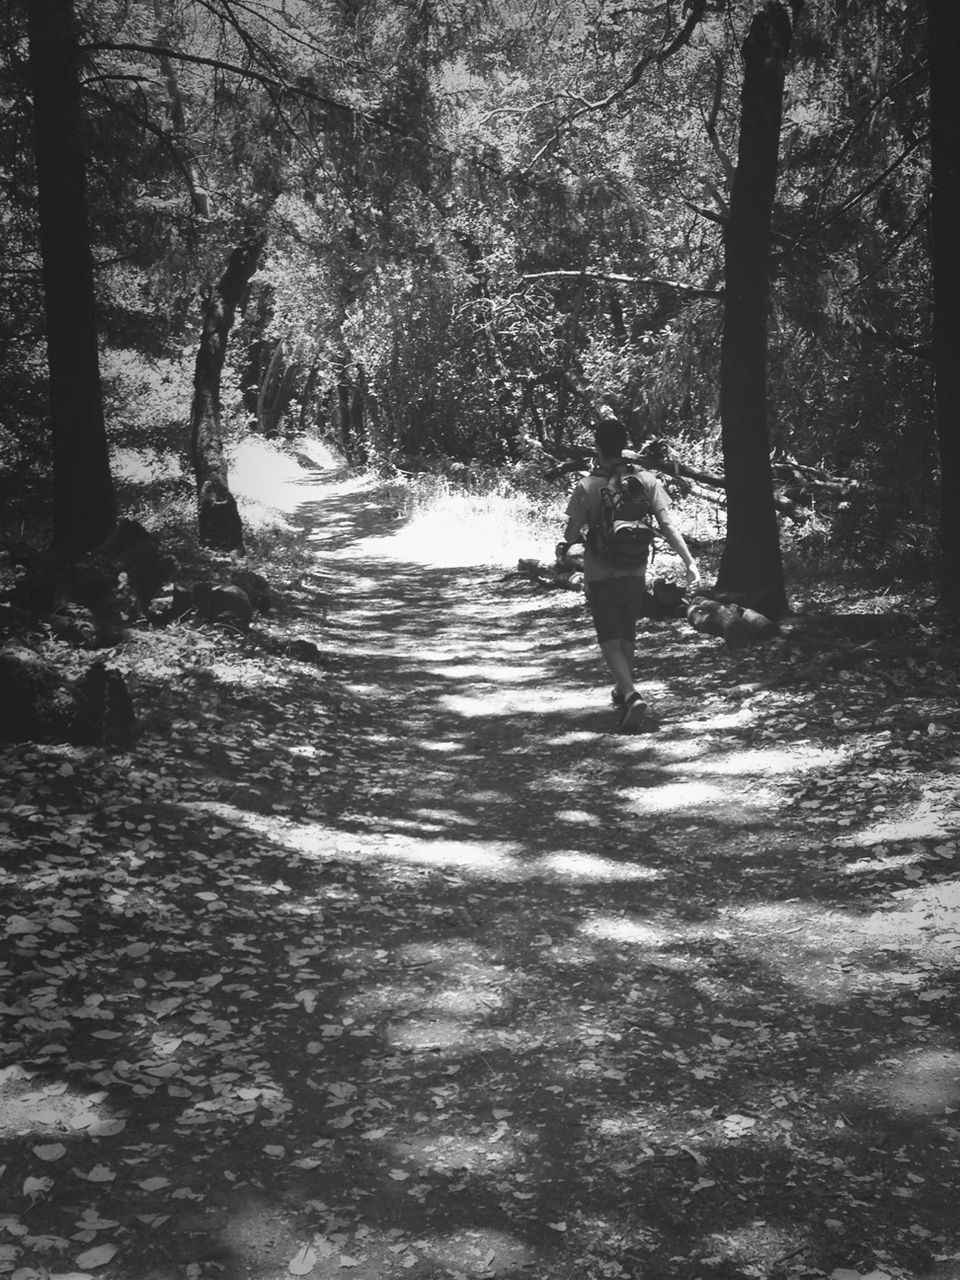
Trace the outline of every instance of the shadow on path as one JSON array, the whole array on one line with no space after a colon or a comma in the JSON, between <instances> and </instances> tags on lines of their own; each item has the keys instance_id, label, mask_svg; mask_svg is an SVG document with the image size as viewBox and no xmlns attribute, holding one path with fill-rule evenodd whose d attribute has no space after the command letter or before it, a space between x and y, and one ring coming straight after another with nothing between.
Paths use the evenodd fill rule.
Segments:
<instances>
[{"instance_id":1,"label":"shadow on path","mask_svg":"<svg viewBox=\"0 0 960 1280\"><path fill-rule=\"evenodd\" d=\"M682 624L658 625L642 648L641 684L666 717L658 735L618 736L590 626L572 594L538 594L500 569L421 564L406 529L385 532L382 503L350 478L331 476L309 489L297 518L316 553L316 571L288 603L291 623L319 625L338 678L286 663L246 690L230 668L182 691L180 756L166 769L145 750L126 763L71 763L72 777L48 776L42 813L16 813L78 895L43 909L64 923L55 957L40 926L17 925L15 974L33 993L14 1011L30 1064L31 1097L44 1099L45 1119L22 1124L10 1164L18 1212L63 1237L86 1206L126 1233L119 1277L329 1277L732 1277L853 1269L919 1274L954 1247L960 1054L955 1028L955 902L920 897L891 904L887 869L865 879L850 832L870 833L877 796L866 787L845 805L846 828L803 807L810 785L848 781L864 747L833 726L801 735L724 695L735 660ZM70 841L64 784L87 780L102 804ZM53 1136L67 1149L59 1189L25 1191ZM113 869L102 893L84 879L94 856ZM60 1012L60 1025L28 1025L45 1006ZM928 848L956 835L955 815Z\"/></svg>"}]
</instances>

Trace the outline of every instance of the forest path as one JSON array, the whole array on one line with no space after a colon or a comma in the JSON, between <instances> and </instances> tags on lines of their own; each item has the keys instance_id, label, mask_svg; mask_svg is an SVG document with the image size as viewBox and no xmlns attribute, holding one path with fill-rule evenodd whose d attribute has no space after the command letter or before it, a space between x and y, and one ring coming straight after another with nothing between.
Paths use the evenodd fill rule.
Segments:
<instances>
[{"instance_id":1,"label":"forest path","mask_svg":"<svg viewBox=\"0 0 960 1280\"><path fill-rule=\"evenodd\" d=\"M315 545L331 609L324 633L369 716L353 788L334 822L339 856L413 892L414 903L396 911L391 959L409 977L392 991L388 1042L427 1072L412 1096L415 1129L395 1148L416 1156L425 1226L444 1225L447 1268L503 1274L675 1274L679 1257L719 1251L727 1264L768 1267L782 1255L847 1261L877 1245L838 1210L825 1239L809 1204L828 1166L837 1175L837 1197L865 1136L874 1141L875 1108L889 1108L894 1129L960 1104L960 1053L935 1030L941 966L952 966L959 942L956 882L945 862L957 863L958 791L952 761L909 779L873 699L846 698L844 688L731 700L739 659L681 622L652 625L640 643L640 687L665 720L657 734L619 735L593 633L577 595L536 591L499 568L432 563L454 558L442 544L424 550L401 529L385 532L380 498L337 480L298 513ZM861 1176L879 1196L875 1226L908 1239L912 1263L935 1233L941 1192L916 1225L910 1186L884 1168ZM879 1012L906 1020L905 1063L875 1043ZM928 853L939 860L931 883L915 869ZM783 1202L783 1179L797 1191L792 1209Z\"/></svg>"},{"instance_id":2,"label":"forest path","mask_svg":"<svg viewBox=\"0 0 960 1280\"><path fill-rule=\"evenodd\" d=\"M133 637L121 655L144 711L140 741L126 756L58 746L2 748L1 844L8 905L0 966L6 987L0 1079L0 1270L26 1280L73 1274L120 1280L527 1277L531 1280L690 1279L879 1272L891 1277L957 1277L960 1101L957 744L956 698L922 668L839 673L744 700L732 691L764 656L732 653L678 621L655 626L641 645L641 686L666 717L658 734L618 735L590 626L574 593L540 592L500 568L452 564L456 530L425 557L406 526L384 527L384 496L359 478L327 471L297 486L292 517L316 553L314 569L282 591L282 610L247 640L186 628ZM301 660L291 642L310 635L328 653L328 670Z\"/></svg>"}]
</instances>

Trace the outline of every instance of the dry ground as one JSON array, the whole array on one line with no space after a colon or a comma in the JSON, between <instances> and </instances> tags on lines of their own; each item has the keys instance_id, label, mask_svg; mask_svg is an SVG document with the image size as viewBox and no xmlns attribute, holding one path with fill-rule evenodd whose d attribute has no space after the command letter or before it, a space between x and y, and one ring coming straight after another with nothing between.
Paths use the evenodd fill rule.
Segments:
<instances>
[{"instance_id":1,"label":"dry ground","mask_svg":"<svg viewBox=\"0 0 960 1280\"><path fill-rule=\"evenodd\" d=\"M588 626L576 595L543 591L435 545L426 560L402 529L384 535L378 495L332 473L303 484L296 519L315 552L314 571L282 590L281 612L245 639L208 631L134 638L116 660L134 683L144 731L128 756L52 746L2 748L0 825L0 1271L21 1280L85 1274L111 1280L451 1277L661 1277L960 1276L959 816L957 691L934 663L872 659L749 695L737 689L790 666L782 645L735 655L678 621L652 626L643 646L642 685L665 717L659 734L618 737ZM282 655L290 637L312 638L328 656L323 668Z\"/></svg>"}]
</instances>

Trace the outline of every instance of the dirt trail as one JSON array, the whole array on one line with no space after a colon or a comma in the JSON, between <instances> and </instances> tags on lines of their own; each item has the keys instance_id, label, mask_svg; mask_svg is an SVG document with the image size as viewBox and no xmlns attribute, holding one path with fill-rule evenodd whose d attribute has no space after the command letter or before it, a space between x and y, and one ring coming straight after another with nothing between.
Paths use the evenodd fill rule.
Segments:
<instances>
[{"instance_id":1,"label":"dirt trail","mask_svg":"<svg viewBox=\"0 0 960 1280\"><path fill-rule=\"evenodd\" d=\"M0 1079L0 1117L6 1116L9 1261L36 1280L20 1227L63 1240L50 1271L70 1273L82 1249L117 1244L97 1276L147 1279L318 1277L726 1277L883 1271L888 1276L956 1275L960 1089L955 742L930 733L903 745L849 683L741 703L727 696L742 662L681 623L659 624L643 647L641 685L666 717L657 735L617 736L596 649L578 600L563 593L538 594L500 570L422 565L401 536L384 536L379 496L332 475L307 490L297 518L317 552L317 574L290 603L286 626L316 634L336 666L331 677L294 664L270 664L246 685L228 672L183 690L178 723L198 724L160 765L149 742L116 768L73 757L66 782L54 757L27 761L44 816L11 816L59 830L58 853L15 885L14 998L38 992L60 1024L37 1032L19 1003L8 1049L24 1069ZM76 857L61 837L91 776L105 797ZM71 1243L83 1211L113 1224ZM116 878L105 895L82 877L109 864ZM51 911L78 936L42 932ZM24 1179L52 1173L53 1185L27 1193ZM60 876L53 909L42 879Z\"/></svg>"}]
</instances>

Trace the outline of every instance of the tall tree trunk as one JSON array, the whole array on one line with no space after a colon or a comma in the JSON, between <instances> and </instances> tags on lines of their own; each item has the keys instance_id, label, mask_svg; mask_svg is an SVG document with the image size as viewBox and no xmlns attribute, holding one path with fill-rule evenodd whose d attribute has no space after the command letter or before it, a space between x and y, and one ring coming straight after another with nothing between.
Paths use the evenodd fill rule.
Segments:
<instances>
[{"instance_id":1,"label":"tall tree trunk","mask_svg":"<svg viewBox=\"0 0 960 1280\"><path fill-rule=\"evenodd\" d=\"M53 541L58 548L69 551L88 551L104 540L115 527L115 506L106 438L100 378L93 267L88 216L82 123L78 39L72 0L28 0L30 70L34 103L39 234L45 295L54 486Z\"/></svg>"},{"instance_id":2,"label":"tall tree trunk","mask_svg":"<svg viewBox=\"0 0 960 1280\"><path fill-rule=\"evenodd\" d=\"M203 326L195 368L191 424L191 453L198 491L198 531L202 545L225 551L243 551L243 531L236 503L229 489L221 421L220 394L221 377L227 342L237 306L256 268L264 241L258 239L239 246L232 254L225 272L203 305Z\"/></svg>"},{"instance_id":3,"label":"tall tree trunk","mask_svg":"<svg viewBox=\"0 0 960 1280\"><path fill-rule=\"evenodd\" d=\"M936 424L939 440L941 491L940 539L941 547L941 604L951 611L960 609L960 503L956 500L960 484L960 256L957 229L960 222L960 7L956 0L927 0L931 103L933 332Z\"/></svg>"},{"instance_id":4,"label":"tall tree trunk","mask_svg":"<svg viewBox=\"0 0 960 1280\"><path fill-rule=\"evenodd\" d=\"M767 320L769 297L768 267L771 221L776 187L784 78L792 31L790 18L779 0L770 0L754 17L743 48L744 62L739 149L724 237L725 259L725 306L721 352L720 405L728 526L717 585L720 590L764 599L764 613L783 614L787 605L771 470L766 388Z\"/></svg>"}]
</instances>

